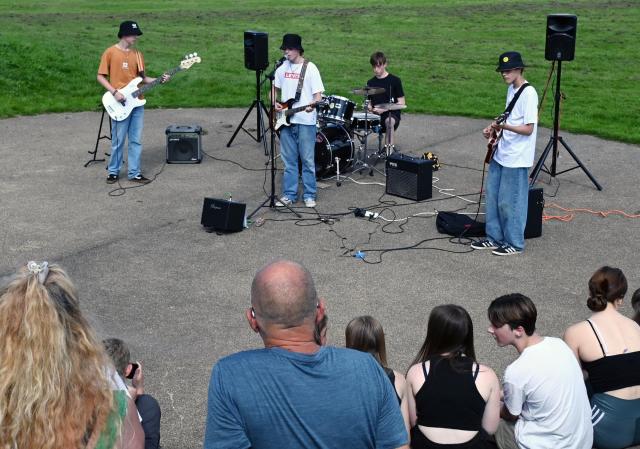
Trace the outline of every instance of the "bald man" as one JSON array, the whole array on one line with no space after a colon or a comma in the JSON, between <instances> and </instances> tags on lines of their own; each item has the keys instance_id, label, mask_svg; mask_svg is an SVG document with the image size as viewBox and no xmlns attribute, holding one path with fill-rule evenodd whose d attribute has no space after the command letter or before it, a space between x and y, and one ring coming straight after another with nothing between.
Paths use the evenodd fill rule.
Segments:
<instances>
[{"instance_id":1,"label":"bald man","mask_svg":"<svg viewBox=\"0 0 640 449\"><path fill-rule=\"evenodd\" d=\"M208 396L208 410L204 449L225 448L244 449L323 448L378 449L408 448L408 437L394 391L383 370L370 354L343 348L320 346L314 337L315 327L325 316L325 301L318 298L312 277L304 267L291 261L281 260L269 264L257 273L251 286L251 307L246 310L246 317L252 330L261 336L265 348L240 352L219 360L212 370Z\"/></svg>"}]
</instances>

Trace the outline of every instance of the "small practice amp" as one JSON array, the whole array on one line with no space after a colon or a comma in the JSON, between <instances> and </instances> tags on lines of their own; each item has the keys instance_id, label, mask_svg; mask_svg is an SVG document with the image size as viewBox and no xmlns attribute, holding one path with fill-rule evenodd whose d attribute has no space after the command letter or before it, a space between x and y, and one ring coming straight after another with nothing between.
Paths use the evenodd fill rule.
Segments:
<instances>
[{"instance_id":1,"label":"small practice amp","mask_svg":"<svg viewBox=\"0 0 640 449\"><path fill-rule=\"evenodd\" d=\"M166 128L165 133L167 138L166 157L167 163L180 163L184 164L193 163L200 163L202 159L202 152L201 139L202 129L200 126L182 125L172 125Z\"/></svg>"},{"instance_id":2,"label":"small practice amp","mask_svg":"<svg viewBox=\"0 0 640 449\"><path fill-rule=\"evenodd\" d=\"M238 232L243 230L245 221L246 204L231 201L205 197L203 207L201 221L202 226L207 229L222 232Z\"/></svg>"},{"instance_id":3,"label":"small practice amp","mask_svg":"<svg viewBox=\"0 0 640 449\"><path fill-rule=\"evenodd\" d=\"M544 204L543 188L532 188L529 190L528 201L528 210L524 237L527 239L540 237L542 234L542 220Z\"/></svg>"},{"instance_id":4,"label":"small practice amp","mask_svg":"<svg viewBox=\"0 0 640 449\"><path fill-rule=\"evenodd\" d=\"M394 153L387 158L386 163L386 193L388 194L419 201L432 197L432 179L433 161L407 155L400 153Z\"/></svg>"}]
</instances>

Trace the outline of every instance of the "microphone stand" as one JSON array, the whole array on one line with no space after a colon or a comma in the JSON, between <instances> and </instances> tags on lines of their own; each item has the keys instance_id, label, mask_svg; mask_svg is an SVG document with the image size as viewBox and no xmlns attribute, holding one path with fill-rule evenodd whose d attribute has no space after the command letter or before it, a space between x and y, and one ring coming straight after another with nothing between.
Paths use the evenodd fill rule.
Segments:
<instances>
[{"instance_id":1,"label":"microphone stand","mask_svg":"<svg viewBox=\"0 0 640 449\"><path fill-rule=\"evenodd\" d=\"M283 63L286 58L282 57L279 61L275 63L274 68L270 73L266 75L266 79L269 79L269 91L271 100L270 103L269 116L271 121L270 126L270 162L271 166L270 170L271 174L271 192L268 198L263 201L247 218L248 219L252 218L261 208L268 207L272 209L276 209L275 178L276 174L275 159L275 131L274 127L275 107L275 101L273 87L273 81L275 77L275 73L279 66ZM297 217L300 218L302 217L288 205L282 205L285 207Z\"/></svg>"}]
</instances>

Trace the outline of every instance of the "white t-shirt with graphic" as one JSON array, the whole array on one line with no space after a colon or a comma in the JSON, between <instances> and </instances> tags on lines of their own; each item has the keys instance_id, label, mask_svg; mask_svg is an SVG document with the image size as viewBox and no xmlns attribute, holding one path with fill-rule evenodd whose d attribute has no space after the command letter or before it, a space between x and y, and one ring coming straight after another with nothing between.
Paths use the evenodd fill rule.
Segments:
<instances>
[{"instance_id":1,"label":"white t-shirt with graphic","mask_svg":"<svg viewBox=\"0 0 640 449\"><path fill-rule=\"evenodd\" d=\"M274 86L281 90L281 101L284 102L290 99L295 98L303 63L295 64L285 61L276 71L274 81ZM314 94L323 92L324 88L318 68L313 62L309 62L307 66L300 98L292 107L299 107L312 103ZM311 125L315 125L317 121L317 113L315 109L311 112L301 111L291 116L290 121L292 123Z\"/></svg>"},{"instance_id":2,"label":"white t-shirt with graphic","mask_svg":"<svg viewBox=\"0 0 640 449\"><path fill-rule=\"evenodd\" d=\"M592 447L593 431L591 420L591 410L581 369L572 351L562 340L552 337L545 337L542 341L525 349L516 360L507 367L503 380L504 404L512 415L519 416L515 426L516 441L521 449L583 449Z\"/></svg>"},{"instance_id":3,"label":"white t-shirt with graphic","mask_svg":"<svg viewBox=\"0 0 640 449\"><path fill-rule=\"evenodd\" d=\"M504 130L496 152L494 158L500 165L511 168L532 166L535 154L538 117L538 98L536 90L531 86L527 86L518 99L506 121L507 124L512 125L534 124L534 129L531 135L522 135L508 130ZM509 85L507 95L506 104L505 109L517 91L512 85Z\"/></svg>"}]
</instances>

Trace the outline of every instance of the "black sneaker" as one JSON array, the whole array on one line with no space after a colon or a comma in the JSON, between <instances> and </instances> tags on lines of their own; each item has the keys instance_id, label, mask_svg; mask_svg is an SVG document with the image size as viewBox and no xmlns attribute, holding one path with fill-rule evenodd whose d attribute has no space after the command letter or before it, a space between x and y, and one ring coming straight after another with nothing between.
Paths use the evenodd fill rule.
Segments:
<instances>
[{"instance_id":1,"label":"black sneaker","mask_svg":"<svg viewBox=\"0 0 640 449\"><path fill-rule=\"evenodd\" d=\"M503 256L516 255L522 253L522 250L519 250L515 248L508 244L503 244L498 248L492 251L492 254L499 256Z\"/></svg>"},{"instance_id":2,"label":"black sneaker","mask_svg":"<svg viewBox=\"0 0 640 449\"><path fill-rule=\"evenodd\" d=\"M107 176L106 183L109 184L113 184L117 182L119 178L119 176L114 174L110 174Z\"/></svg>"},{"instance_id":3,"label":"black sneaker","mask_svg":"<svg viewBox=\"0 0 640 449\"><path fill-rule=\"evenodd\" d=\"M146 184L152 181L150 180L142 175L143 174L138 174L138 175L132 178L130 178L130 181L143 184Z\"/></svg>"},{"instance_id":4,"label":"black sneaker","mask_svg":"<svg viewBox=\"0 0 640 449\"><path fill-rule=\"evenodd\" d=\"M485 249L490 249L495 250L499 248L499 246L497 245L492 241L488 239L483 239L485 240L476 241L471 243L471 247L478 250Z\"/></svg>"}]
</instances>

